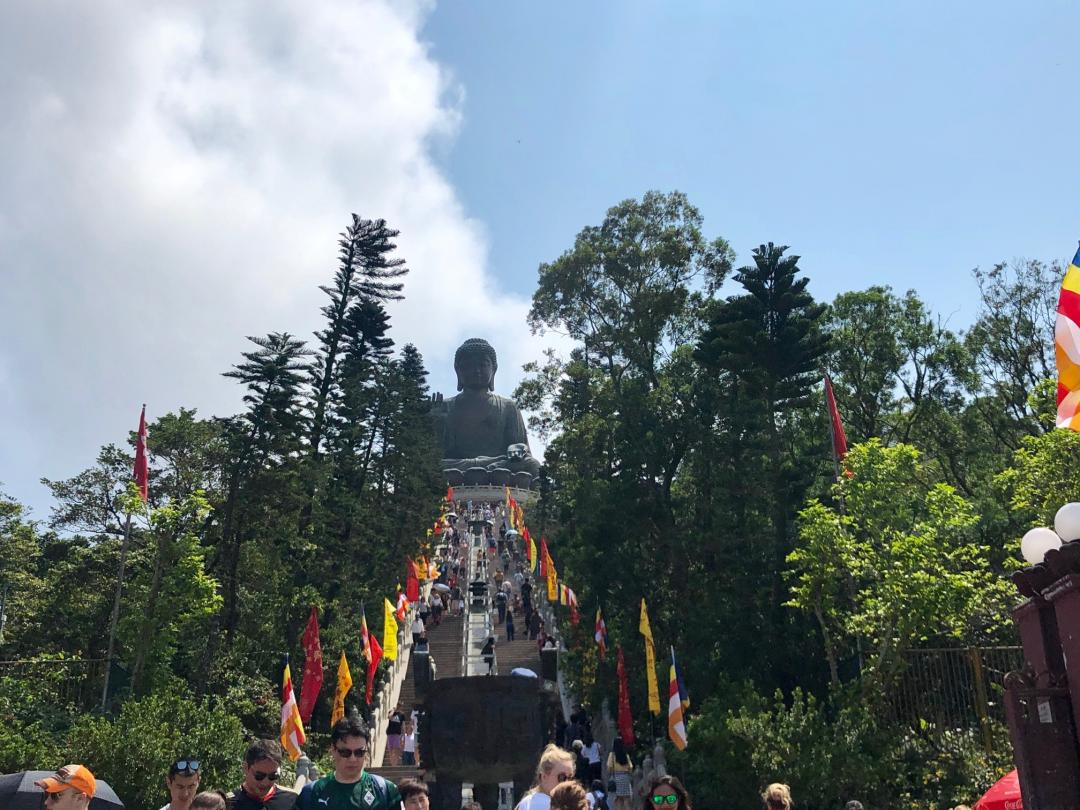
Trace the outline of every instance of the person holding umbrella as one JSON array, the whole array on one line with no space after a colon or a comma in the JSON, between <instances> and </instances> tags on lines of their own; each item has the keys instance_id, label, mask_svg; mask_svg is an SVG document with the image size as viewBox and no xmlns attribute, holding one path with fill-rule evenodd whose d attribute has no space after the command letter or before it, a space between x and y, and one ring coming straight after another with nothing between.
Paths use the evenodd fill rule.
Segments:
<instances>
[{"instance_id":1,"label":"person holding umbrella","mask_svg":"<svg viewBox=\"0 0 1080 810\"><path fill-rule=\"evenodd\" d=\"M35 782L35 785L45 792L44 805L47 810L85 810L96 791L96 778L84 765L73 764L62 767L55 775Z\"/></svg>"}]
</instances>

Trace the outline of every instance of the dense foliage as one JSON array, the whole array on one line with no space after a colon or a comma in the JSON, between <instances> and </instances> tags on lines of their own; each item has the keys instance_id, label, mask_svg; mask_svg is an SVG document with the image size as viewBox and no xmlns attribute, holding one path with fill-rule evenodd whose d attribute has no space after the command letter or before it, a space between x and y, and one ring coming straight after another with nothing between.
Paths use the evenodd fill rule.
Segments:
<instances>
[{"instance_id":1,"label":"dense foliage","mask_svg":"<svg viewBox=\"0 0 1080 810\"><path fill-rule=\"evenodd\" d=\"M536 509L561 570L577 591L584 617L602 606L611 639L626 652L635 720L644 739L665 729L646 714L643 647L637 630L638 602L647 599L660 655L674 645L691 692L690 747L672 759L703 806L753 807L766 782L790 781L800 808L838 807L849 797L888 807L946 807L974 799L1011 760L998 725L990 755L977 727L946 730L895 717L889 697L912 649L1017 643L1008 611L1016 598L1007 580L1021 533L1079 494L1076 434L1050 430L1046 380L1052 376L1053 309L1061 269L1031 261L974 273L981 309L966 333L949 329L917 294L878 286L839 294L831 304L817 301L799 256L772 242L751 251L751 262L732 272L735 257L724 239L704 237L702 217L683 195L651 193L613 207L600 225L585 228L562 256L541 266L531 316L534 329L560 331L576 341L572 352L534 363L516 395L535 414L531 426L548 434L547 473L557 484ZM614 664L598 664L590 649L591 626L570 632L583 647L566 658L575 687L591 706L616 705ZM821 381L826 368L832 377L851 448L842 469L834 467Z\"/></svg>"},{"instance_id":2,"label":"dense foliage","mask_svg":"<svg viewBox=\"0 0 1080 810\"><path fill-rule=\"evenodd\" d=\"M246 738L276 735L282 656L292 652L294 680L299 684L304 664L298 641L311 604L319 607L328 684L343 648L359 673L359 612L366 599L370 629L382 632L382 602L408 555L416 556L444 492L427 414L429 400L423 359L411 344L396 351L384 302L401 296L404 261L394 257L396 230L355 216L341 237L338 269L326 287L325 323L312 347L285 331L249 338L253 347L222 373L243 385L245 411L228 418L204 418L187 407L158 417L148 425L150 500L144 507L131 483L133 447L105 446L89 469L67 480L45 480L56 500L48 526L28 520L19 504L0 497L0 586L4 593L3 659L27 661L0 671L0 710L6 718L0 738L0 768L56 767L78 751L136 807L160 806L164 794L161 777L171 756L199 754L211 784L231 785ZM105 718L87 713L98 706L122 539L129 514L132 528L117 635L117 658ZM312 721L316 731L326 731L331 708L325 693Z\"/></svg>"}]
</instances>

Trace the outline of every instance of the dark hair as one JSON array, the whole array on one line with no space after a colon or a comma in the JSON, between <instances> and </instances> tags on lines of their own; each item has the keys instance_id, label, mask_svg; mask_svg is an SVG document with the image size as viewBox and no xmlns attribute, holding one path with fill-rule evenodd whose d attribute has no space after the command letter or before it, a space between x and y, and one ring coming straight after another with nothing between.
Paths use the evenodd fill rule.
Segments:
<instances>
[{"instance_id":1,"label":"dark hair","mask_svg":"<svg viewBox=\"0 0 1080 810\"><path fill-rule=\"evenodd\" d=\"M346 737L353 736L363 737L370 746L370 737L369 733L358 716L353 715L344 717L336 722L333 727L331 733L331 745ZM396 708L394 712L399 712Z\"/></svg>"},{"instance_id":2,"label":"dark hair","mask_svg":"<svg viewBox=\"0 0 1080 810\"><path fill-rule=\"evenodd\" d=\"M429 788L425 782L419 779L410 777L403 779L397 783L397 788L401 798L402 803L412 796L418 794L422 794L430 797L430 792Z\"/></svg>"},{"instance_id":3,"label":"dark hair","mask_svg":"<svg viewBox=\"0 0 1080 810\"><path fill-rule=\"evenodd\" d=\"M849 800L845 805L845 810L864 810L864 806L860 801L856 800Z\"/></svg>"},{"instance_id":4,"label":"dark hair","mask_svg":"<svg viewBox=\"0 0 1080 810\"><path fill-rule=\"evenodd\" d=\"M651 797L657 788L663 785L669 786L679 798L678 810L692 810L690 798L685 788L679 779L673 776L668 775L654 779L649 789L644 797L643 806L644 810L654 810Z\"/></svg>"},{"instance_id":5,"label":"dark hair","mask_svg":"<svg viewBox=\"0 0 1080 810\"><path fill-rule=\"evenodd\" d=\"M249 746L244 756L244 761L246 765L250 766L261 760L268 759L273 761L280 765L283 760L283 752L281 746L277 741L270 739L259 739Z\"/></svg>"},{"instance_id":6,"label":"dark hair","mask_svg":"<svg viewBox=\"0 0 1080 810\"><path fill-rule=\"evenodd\" d=\"M190 806L190 810L226 810L227 804L227 800L225 794L219 790L214 791L204 791L195 796Z\"/></svg>"},{"instance_id":7,"label":"dark hair","mask_svg":"<svg viewBox=\"0 0 1080 810\"><path fill-rule=\"evenodd\" d=\"M604 792L604 786L601 780L592 780L590 790L594 792Z\"/></svg>"},{"instance_id":8,"label":"dark hair","mask_svg":"<svg viewBox=\"0 0 1080 810\"><path fill-rule=\"evenodd\" d=\"M612 749L615 761L621 765L627 765L629 761L629 758L624 744L622 738L618 736L614 738Z\"/></svg>"},{"instance_id":9,"label":"dark hair","mask_svg":"<svg viewBox=\"0 0 1080 810\"><path fill-rule=\"evenodd\" d=\"M181 762L188 764L193 762L198 763L197 759L193 757L182 756L174 758L169 768L168 775L169 780L173 779L174 777L182 772L186 775L194 775L199 773L199 768L187 768L181 769L176 766Z\"/></svg>"},{"instance_id":10,"label":"dark hair","mask_svg":"<svg viewBox=\"0 0 1080 810\"><path fill-rule=\"evenodd\" d=\"M483 810L482 805L478 802L476 800L467 802L462 806L461 810Z\"/></svg>"}]
</instances>

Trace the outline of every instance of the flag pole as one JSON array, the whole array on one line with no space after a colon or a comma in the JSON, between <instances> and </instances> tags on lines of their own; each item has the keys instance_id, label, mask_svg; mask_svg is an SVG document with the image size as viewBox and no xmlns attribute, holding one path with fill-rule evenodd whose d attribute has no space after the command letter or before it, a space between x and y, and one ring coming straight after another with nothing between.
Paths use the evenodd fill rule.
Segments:
<instances>
[{"instance_id":1,"label":"flag pole","mask_svg":"<svg viewBox=\"0 0 1080 810\"><path fill-rule=\"evenodd\" d=\"M127 506L118 570L117 585L109 625L105 672L102 691L101 712L106 713L108 706L108 698L112 664L115 648L115 638L119 615L125 574L126 560L131 538L132 516L130 506ZM138 487L143 506L146 507L148 471L146 463L146 433L145 416L146 404L142 403L136 447L135 467L133 473L133 479Z\"/></svg>"},{"instance_id":2,"label":"flag pole","mask_svg":"<svg viewBox=\"0 0 1080 810\"><path fill-rule=\"evenodd\" d=\"M129 508L126 514L123 538L121 548L117 584L109 625L106 664L101 702L101 712L105 713L107 709L112 662L114 653L115 637L118 621L125 573L126 559L129 547L131 534L132 515Z\"/></svg>"}]
</instances>

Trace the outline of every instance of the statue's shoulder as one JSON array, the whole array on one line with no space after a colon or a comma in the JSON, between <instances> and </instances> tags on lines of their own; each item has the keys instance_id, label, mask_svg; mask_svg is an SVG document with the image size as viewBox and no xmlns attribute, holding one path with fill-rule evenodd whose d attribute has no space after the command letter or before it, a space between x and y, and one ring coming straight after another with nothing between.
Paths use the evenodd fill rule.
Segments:
<instances>
[{"instance_id":1,"label":"statue's shoulder","mask_svg":"<svg viewBox=\"0 0 1080 810\"><path fill-rule=\"evenodd\" d=\"M489 395L492 401L498 405L501 408L505 409L518 410L515 402L510 398L492 393Z\"/></svg>"}]
</instances>

